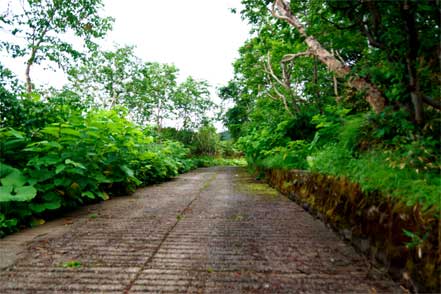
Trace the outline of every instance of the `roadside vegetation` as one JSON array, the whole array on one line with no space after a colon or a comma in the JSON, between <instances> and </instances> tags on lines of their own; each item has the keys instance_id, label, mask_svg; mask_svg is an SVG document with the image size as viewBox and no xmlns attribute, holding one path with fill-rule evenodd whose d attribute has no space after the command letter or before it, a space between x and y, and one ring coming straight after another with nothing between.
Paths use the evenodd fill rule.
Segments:
<instances>
[{"instance_id":1,"label":"roadside vegetation","mask_svg":"<svg viewBox=\"0 0 441 294\"><path fill-rule=\"evenodd\" d=\"M350 213L358 222L362 214L375 228L389 216L389 222L373 234L380 236L397 228L398 234L388 234L391 243L410 257L403 266L430 289L439 289L439 269L440 241L441 197L441 141L440 2L429 0L384 1L322 0L287 1L283 0L242 0L241 17L251 25L250 37L239 50L239 57L234 63L234 78L218 90L220 97L231 106L225 113L211 100L208 82L191 77L179 78L179 69L174 65L142 60L136 55L134 46L118 46L106 51L99 46L100 41L112 28L113 18L101 15L103 0L64 1L46 0L11 1L5 11L0 11L0 50L24 65L24 81L20 81L0 62L0 238L25 226L38 225L61 212L86 204L133 192L138 187L163 181L194 168L216 165L247 165L262 175L283 170L307 170L317 179L337 180L354 186L354 197L364 197ZM69 81L60 89L35 84L33 70L37 64L62 69ZM321 188L323 201L333 200L333 207L348 209L326 186ZM229 131L219 135L214 125L216 111ZM305 192L298 182L281 183L281 187L295 186ZM321 205L308 191L309 205ZM332 220L338 217L333 208L326 211ZM309 184L312 192L319 185Z\"/></svg>"},{"instance_id":2,"label":"roadside vegetation","mask_svg":"<svg viewBox=\"0 0 441 294\"><path fill-rule=\"evenodd\" d=\"M376 191L387 197L391 196L409 206L422 206L424 210L436 211L435 216L439 218L441 180L440 173L441 164L440 73L440 49L439 4L435 1L369 1L262 1L244 0L241 16L252 25L252 36L240 49L240 56L235 63L235 78L220 90L221 96L235 104L224 116L225 123L251 166L259 168L301 169L331 175L345 177L361 186L364 191Z\"/></svg>"},{"instance_id":3,"label":"roadside vegetation","mask_svg":"<svg viewBox=\"0 0 441 294\"><path fill-rule=\"evenodd\" d=\"M213 125L213 113L208 112L217 107L211 100L208 82L189 77L178 83L179 71L174 65L143 61L135 55L133 47L127 46L108 51L101 50L98 43L111 28L113 19L99 15L103 4L101 0L73 1L23 1L23 6L12 6L0 14L0 29L11 34L0 45L2 52L16 58L18 63L25 60L25 83L21 82L6 68L0 64L0 237L27 226L38 225L64 211L86 204L108 199L112 196L130 194L138 187L167 180L179 174L195 168L216 165L244 164L229 140L222 139ZM61 90L33 84L32 71L35 64L43 64L61 68L67 73L69 81ZM73 34L84 44L78 45L64 40L66 33ZM169 121L175 121L175 127L166 126Z\"/></svg>"},{"instance_id":4,"label":"roadside vegetation","mask_svg":"<svg viewBox=\"0 0 441 294\"><path fill-rule=\"evenodd\" d=\"M238 147L244 154L252 172L261 178L266 177L269 182L309 211L322 219L370 257L382 263L405 288L415 292L440 292L441 151L440 10L439 1L353 1L313 0L297 1L275 0L242 0L241 17L251 25L251 36L239 50L240 56L234 63L235 77L220 90L220 96L235 105L225 113L224 121ZM360 240L369 244L368 248L359 247Z\"/></svg>"}]
</instances>

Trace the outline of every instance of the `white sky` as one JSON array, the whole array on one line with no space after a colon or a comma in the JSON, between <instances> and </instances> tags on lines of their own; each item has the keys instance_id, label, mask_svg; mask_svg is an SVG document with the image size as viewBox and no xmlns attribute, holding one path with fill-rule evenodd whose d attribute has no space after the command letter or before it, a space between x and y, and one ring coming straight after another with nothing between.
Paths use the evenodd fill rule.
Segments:
<instances>
[{"instance_id":1,"label":"white sky","mask_svg":"<svg viewBox=\"0 0 441 294\"><path fill-rule=\"evenodd\" d=\"M240 0L169 0L165 1L151 0L105 0L106 14L116 17L114 29L109 35L108 40L115 41L123 45L133 44L137 46L135 53L145 61L156 61L164 63L174 63L181 71L181 77L191 75L196 78L208 80L211 85L216 86L226 83L232 76L232 62L238 56L237 50L244 42L248 36L249 30L238 14L233 15L228 8L238 7Z\"/></svg>"},{"instance_id":2,"label":"white sky","mask_svg":"<svg viewBox=\"0 0 441 294\"><path fill-rule=\"evenodd\" d=\"M249 31L248 27L240 18L240 14L232 14L228 8L238 8L241 0L168 0L164 1L152 0L104 0L105 9L103 15L115 17L114 27L103 43L104 49L110 49L116 43L120 45L136 45L135 54L145 61L155 61L163 63L174 63L180 70L180 78L183 79L189 75L197 79L206 79L214 88L224 84L233 77L232 63L238 55L237 51L247 38ZM66 80L62 73L58 73L33 66L31 76L34 82L39 85L46 84L57 87L61 86ZM16 73L19 78L24 79L24 71L25 67L22 61L16 60L9 60L2 56L2 62ZM0 0L0 11L3 7L8 1Z\"/></svg>"}]
</instances>

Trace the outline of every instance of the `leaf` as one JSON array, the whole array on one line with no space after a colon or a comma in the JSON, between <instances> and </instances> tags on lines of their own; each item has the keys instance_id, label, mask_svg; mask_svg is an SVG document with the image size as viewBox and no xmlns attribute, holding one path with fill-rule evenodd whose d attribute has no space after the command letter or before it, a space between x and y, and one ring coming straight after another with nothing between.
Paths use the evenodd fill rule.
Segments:
<instances>
[{"instance_id":1,"label":"leaf","mask_svg":"<svg viewBox=\"0 0 441 294\"><path fill-rule=\"evenodd\" d=\"M99 183L112 183L113 181L112 179L108 178L102 174L96 174L95 176L94 174L94 179Z\"/></svg>"},{"instance_id":2,"label":"leaf","mask_svg":"<svg viewBox=\"0 0 441 294\"><path fill-rule=\"evenodd\" d=\"M80 132L70 128L62 128L61 131L62 134L65 134L77 137L80 137L81 135L81 133Z\"/></svg>"},{"instance_id":3,"label":"leaf","mask_svg":"<svg viewBox=\"0 0 441 294\"><path fill-rule=\"evenodd\" d=\"M3 144L2 149L3 149L2 152L10 152L17 151L20 147L25 141L24 139L15 139L13 140L8 140Z\"/></svg>"},{"instance_id":4,"label":"leaf","mask_svg":"<svg viewBox=\"0 0 441 294\"><path fill-rule=\"evenodd\" d=\"M60 132L60 128L58 127L46 127L42 129L41 132L47 134L52 135L56 137L59 137Z\"/></svg>"},{"instance_id":5,"label":"leaf","mask_svg":"<svg viewBox=\"0 0 441 294\"><path fill-rule=\"evenodd\" d=\"M62 187L67 187L71 185L72 181L72 180L68 178L64 178L64 177L62 178L58 178L54 180L54 184L59 187L61 186Z\"/></svg>"},{"instance_id":6,"label":"leaf","mask_svg":"<svg viewBox=\"0 0 441 294\"><path fill-rule=\"evenodd\" d=\"M33 180L34 179L38 182L42 182L52 178L54 174L54 172L47 169L47 168L44 168L36 170L32 173Z\"/></svg>"},{"instance_id":7,"label":"leaf","mask_svg":"<svg viewBox=\"0 0 441 294\"><path fill-rule=\"evenodd\" d=\"M61 202L59 201L55 201L55 202L37 203L31 203L29 206L30 209L35 212L40 213L46 210L52 210L57 209L61 207Z\"/></svg>"},{"instance_id":8,"label":"leaf","mask_svg":"<svg viewBox=\"0 0 441 294\"><path fill-rule=\"evenodd\" d=\"M51 150L56 149L56 150L60 150L64 147L62 145L57 142L51 141L39 141L41 142L37 142L26 145L28 146L22 151L35 152L42 152Z\"/></svg>"},{"instance_id":9,"label":"leaf","mask_svg":"<svg viewBox=\"0 0 441 294\"><path fill-rule=\"evenodd\" d=\"M44 219L34 218L33 218L30 224L32 228L33 227L36 227L44 224L45 222L45 220Z\"/></svg>"},{"instance_id":10,"label":"leaf","mask_svg":"<svg viewBox=\"0 0 441 294\"><path fill-rule=\"evenodd\" d=\"M79 190L80 189L80 185L78 183L74 182L70 185L70 188L73 190Z\"/></svg>"},{"instance_id":11,"label":"leaf","mask_svg":"<svg viewBox=\"0 0 441 294\"><path fill-rule=\"evenodd\" d=\"M13 186L0 186L0 202L2 202L2 199L7 195L11 194L13 190ZM3 200L6 201L10 201L8 200Z\"/></svg>"},{"instance_id":12,"label":"leaf","mask_svg":"<svg viewBox=\"0 0 441 294\"><path fill-rule=\"evenodd\" d=\"M32 186L26 186L14 188L13 186L4 186L0 187L0 202L21 201L28 201L34 198L37 194L37 190Z\"/></svg>"},{"instance_id":13,"label":"leaf","mask_svg":"<svg viewBox=\"0 0 441 294\"><path fill-rule=\"evenodd\" d=\"M99 191L98 193L97 191L97 194L100 198L104 200L108 200L110 199L109 195L105 192L103 192Z\"/></svg>"},{"instance_id":14,"label":"leaf","mask_svg":"<svg viewBox=\"0 0 441 294\"><path fill-rule=\"evenodd\" d=\"M412 232L405 229L403 229L403 234L408 237L413 238L415 237L415 233Z\"/></svg>"},{"instance_id":15,"label":"leaf","mask_svg":"<svg viewBox=\"0 0 441 294\"><path fill-rule=\"evenodd\" d=\"M14 190L15 193L14 198L15 201L27 201L33 199L37 194L37 190L32 186L22 186L24 187L19 187L15 189Z\"/></svg>"},{"instance_id":16,"label":"leaf","mask_svg":"<svg viewBox=\"0 0 441 294\"><path fill-rule=\"evenodd\" d=\"M120 168L126 175L130 177L134 177L134 173L132 169L131 169L125 165L121 165Z\"/></svg>"},{"instance_id":17,"label":"leaf","mask_svg":"<svg viewBox=\"0 0 441 294\"><path fill-rule=\"evenodd\" d=\"M24 134L23 132L20 132L13 129L9 129L11 130L7 131L7 135L10 135L19 139L25 139Z\"/></svg>"},{"instance_id":18,"label":"leaf","mask_svg":"<svg viewBox=\"0 0 441 294\"><path fill-rule=\"evenodd\" d=\"M66 167L66 165L64 164L58 164L56 167L55 174L58 174L63 171Z\"/></svg>"},{"instance_id":19,"label":"leaf","mask_svg":"<svg viewBox=\"0 0 441 294\"><path fill-rule=\"evenodd\" d=\"M82 176L87 175L87 170L83 168L75 167L71 167L73 168L66 168L66 172L69 173L73 174L82 175Z\"/></svg>"},{"instance_id":20,"label":"leaf","mask_svg":"<svg viewBox=\"0 0 441 294\"><path fill-rule=\"evenodd\" d=\"M85 191L87 192L84 192L80 195L85 196L91 199L95 199L95 195L90 191Z\"/></svg>"},{"instance_id":21,"label":"leaf","mask_svg":"<svg viewBox=\"0 0 441 294\"><path fill-rule=\"evenodd\" d=\"M18 220L15 218L10 219L6 219L4 215L2 214L0 214L0 228L10 228L14 227L18 224Z\"/></svg>"},{"instance_id":22,"label":"leaf","mask_svg":"<svg viewBox=\"0 0 441 294\"><path fill-rule=\"evenodd\" d=\"M14 170L16 169L8 165L1 163L0 166L0 178L2 178L9 174L10 173Z\"/></svg>"},{"instance_id":23,"label":"leaf","mask_svg":"<svg viewBox=\"0 0 441 294\"><path fill-rule=\"evenodd\" d=\"M142 184L142 183L138 178L134 177L130 177L130 180L134 181L132 182L134 183L138 186Z\"/></svg>"},{"instance_id":24,"label":"leaf","mask_svg":"<svg viewBox=\"0 0 441 294\"><path fill-rule=\"evenodd\" d=\"M1 179L0 180L1 184L4 186L12 186L19 187L24 186L24 185L27 181L27 179L19 170L15 169L5 177Z\"/></svg>"},{"instance_id":25,"label":"leaf","mask_svg":"<svg viewBox=\"0 0 441 294\"><path fill-rule=\"evenodd\" d=\"M30 166L34 166L38 167L43 166L48 166L56 164L62 161L58 154L47 154L46 156L40 157L35 157L30 160L27 165Z\"/></svg>"},{"instance_id":26,"label":"leaf","mask_svg":"<svg viewBox=\"0 0 441 294\"><path fill-rule=\"evenodd\" d=\"M78 167L82 169L86 169L86 167L82 164L74 161L70 159L66 159L65 162L66 166L68 164L72 165L76 167Z\"/></svg>"}]
</instances>

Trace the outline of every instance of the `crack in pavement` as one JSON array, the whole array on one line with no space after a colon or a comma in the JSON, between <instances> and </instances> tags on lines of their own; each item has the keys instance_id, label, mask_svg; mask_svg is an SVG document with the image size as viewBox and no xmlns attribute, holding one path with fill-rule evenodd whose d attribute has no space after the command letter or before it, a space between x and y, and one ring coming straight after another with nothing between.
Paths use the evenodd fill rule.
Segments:
<instances>
[{"instance_id":1,"label":"crack in pavement","mask_svg":"<svg viewBox=\"0 0 441 294\"><path fill-rule=\"evenodd\" d=\"M154 250L152 254L142 266L131 280L128 285L124 291L124 294L128 294L131 289L135 283L139 278L145 269L152 261L156 256L159 251L169 236L173 231L182 219L181 217L177 217L177 220L164 235L159 244ZM214 180L218 174L213 174L203 185L199 190L197 194L188 204L177 216L185 216L185 214L196 200L199 199L203 191L207 189Z\"/></svg>"}]
</instances>

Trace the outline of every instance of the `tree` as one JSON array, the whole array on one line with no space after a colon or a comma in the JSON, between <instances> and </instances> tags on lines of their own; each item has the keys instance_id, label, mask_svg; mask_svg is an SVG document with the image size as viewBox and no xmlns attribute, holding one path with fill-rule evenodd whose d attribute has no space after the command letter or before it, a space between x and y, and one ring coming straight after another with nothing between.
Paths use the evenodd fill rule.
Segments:
<instances>
[{"instance_id":1,"label":"tree","mask_svg":"<svg viewBox=\"0 0 441 294\"><path fill-rule=\"evenodd\" d=\"M63 69L71 59L75 59L83 55L80 51L74 47L67 37L70 34L82 38L86 47L91 48L95 47L94 39L103 37L111 27L112 19L100 16L99 11L102 6L102 0L74 0L70 1L56 0L25 0L20 2L18 12L13 12L8 10L0 20L4 25L4 29L11 33L15 41L7 42L3 41L2 44L13 57L22 57L26 56L26 68L25 72L26 82L26 88L28 93L32 92L31 67L35 64L39 64L44 61L49 61L57 65Z\"/></svg>"},{"instance_id":2,"label":"tree","mask_svg":"<svg viewBox=\"0 0 441 294\"><path fill-rule=\"evenodd\" d=\"M411 106L415 122L421 125L424 119L424 103L436 109L441 109L441 103L432 97L438 97L441 89L439 81L440 67L439 53L441 49L440 38L440 2L428 0L423 1L405 0L403 1L325 1L328 9L333 16L331 20L325 19L341 31L347 31L349 27L356 30L363 35L369 44L370 50L366 52L365 56L368 63L364 65L369 68L366 72L372 77L378 80L379 73L378 62L384 69L384 75L395 81L394 85L388 85L384 88L389 100L396 101L402 104ZM338 23L347 23L345 27L338 25ZM387 81L376 81L384 83Z\"/></svg>"},{"instance_id":3,"label":"tree","mask_svg":"<svg viewBox=\"0 0 441 294\"><path fill-rule=\"evenodd\" d=\"M313 36L308 34L305 27L297 16L292 13L290 7L289 2L282 0L276 0L272 8L272 14L277 18L285 20L297 30L303 38L309 49L303 52L286 55L283 61L286 63L291 61L300 56L315 56L328 67L329 70L336 74L337 77L343 78L349 75L351 71L350 67L346 65L335 56L328 50ZM372 84L365 79L360 77L352 77L348 82L350 86L355 88L360 91L365 92L365 98L377 113L383 111L385 104L385 100L381 92Z\"/></svg>"},{"instance_id":4,"label":"tree","mask_svg":"<svg viewBox=\"0 0 441 294\"><path fill-rule=\"evenodd\" d=\"M144 123L151 120L155 123L158 131L162 129L164 119L171 118L173 111L173 101L177 91L177 78L178 70L174 65L164 64L153 62L140 65L138 76L134 78L132 86L134 95L132 99L128 103L129 108L134 110L140 115L138 120Z\"/></svg>"},{"instance_id":5,"label":"tree","mask_svg":"<svg viewBox=\"0 0 441 294\"><path fill-rule=\"evenodd\" d=\"M423 112L441 108L439 93L441 89L439 81L440 65L439 53L441 49L440 40L440 8L439 1L426 0L422 1L407 0L401 1L325 0L292 1L284 0L241 0L245 8L241 15L252 24L254 32L259 32L266 27L272 27L274 31L286 30L285 24L292 28L291 36L305 43L306 48L296 47L282 59L280 66L271 60L272 68L267 65L266 69L275 85L279 84L276 77L283 83L284 67L288 76L292 69L298 67L299 58L310 56L324 64L339 81L334 81L335 96L341 98L337 84L343 80L369 103L372 109L379 112L387 105L406 109L411 112L416 123L421 125L424 119Z\"/></svg>"},{"instance_id":6,"label":"tree","mask_svg":"<svg viewBox=\"0 0 441 294\"><path fill-rule=\"evenodd\" d=\"M320 112L324 105L335 101L332 76L324 65L320 64L314 59L305 57L297 59L295 66L284 66L283 61L284 56L294 50L302 50L306 47L300 39L298 34L283 22L279 21L276 26L266 22L259 26L259 30L239 49L240 57L234 62L235 77L229 84L221 88L219 95L222 99L234 102L234 106L227 111L224 116L224 122L235 140L247 133L246 128L259 128L265 124L260 121L260 117L266 122L280 123L280 119L294 120L300 117L307 119L303 113L305 111L311 115Z\"/></svg>"},{"instance_id":7,"label":"tree","mask_svg":"<svg viewBox=\"0 0 441 294\"><path fill-rule=\"evenodd\" d=\"M206 155L213 156L217 154L219 148L219 144L220 138L216 131L216 128L211 124L207 122L203 122L201 126L195 135L193 146L193 153L200 155Z\"/></svg>"},{"instance_id":8,"label":"tree","mask_svg":"<svg viewBox=\"0 0 441 294\"><path fill-rule=\"evenodd\" d=\"M185 129L195 129L203 121L207 119L207 111L213 108L214 104L210 99L208 87L209 87L208 82L204 81L198 81L189 76L185 81L179 84L174 98L173 105L175 113L178 119L181 119L183 123L182 128Z\"/></svg>"},{"instance_id":9,"label":"tree","mask_svg":"<svg viewBox=\"0 0 441 294\"><path fill-rule=\"evenodd\" d=\"M134 55L134 46L127 46L123 47L118 47L110 51L104 51L94 50L88 58L84 59L78 67L73 67L68 71L69 75L69 80L73 89L87 99L98 102L101 107L109 109L119 105L127 105L134 95L134 90L132 85L135 77L138 73L138 68L141 61Z\"/></svg>"}]
</instances>

